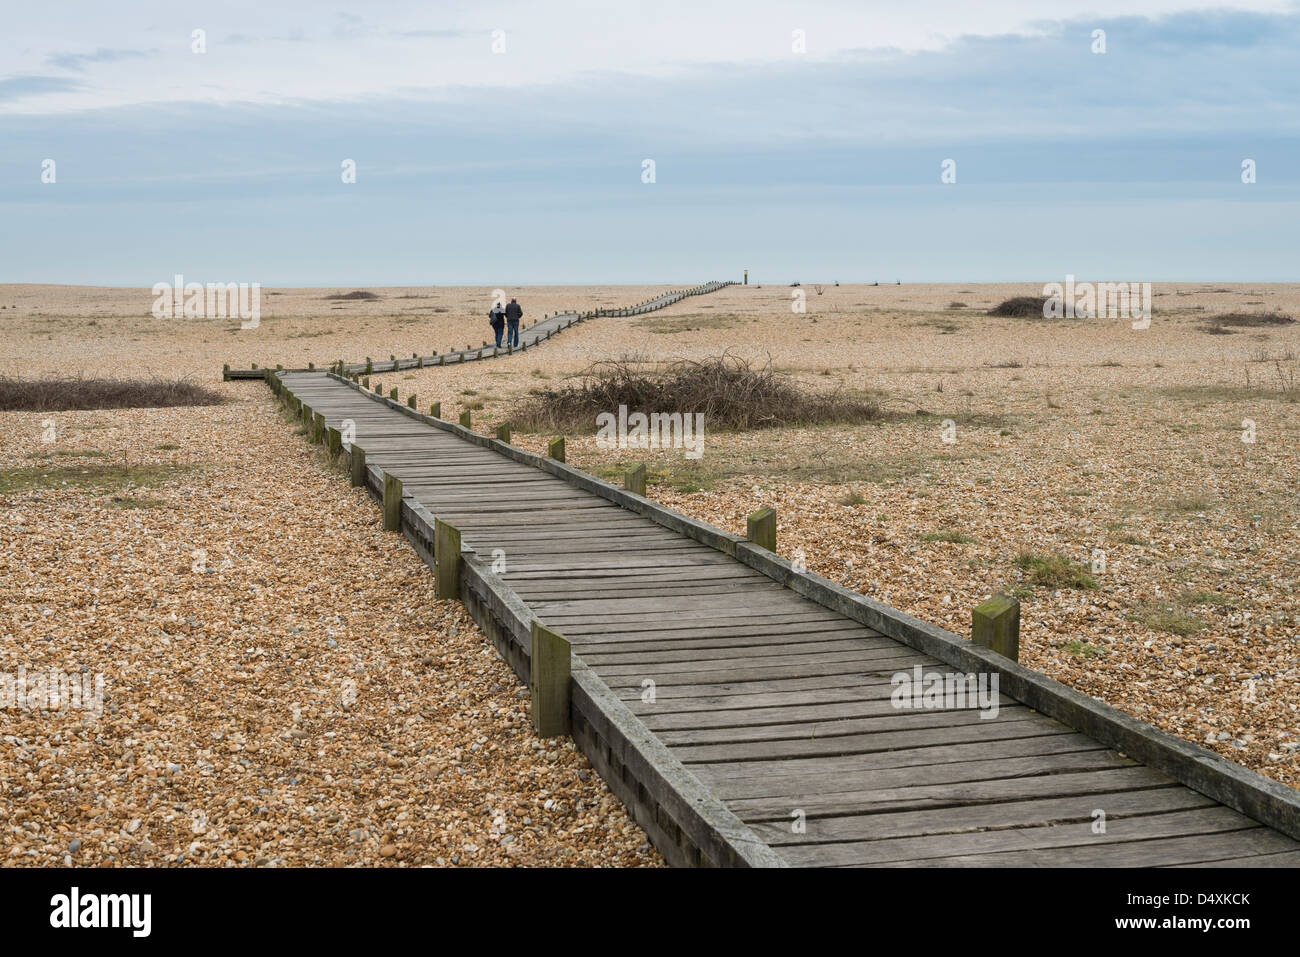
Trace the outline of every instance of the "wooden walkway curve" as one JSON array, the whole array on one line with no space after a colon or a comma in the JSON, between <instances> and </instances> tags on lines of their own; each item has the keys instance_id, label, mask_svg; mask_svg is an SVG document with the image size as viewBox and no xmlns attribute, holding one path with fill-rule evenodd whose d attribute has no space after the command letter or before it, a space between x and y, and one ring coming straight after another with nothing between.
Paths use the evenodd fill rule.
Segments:
<instances>
[{"instance_id":1,"label":"wooden walkway curve","mask_svg":"<svg viewBox=\"0 0 1300 957\"><path fill-rule=\"evenodd\" d=\"M593 310L586 312L567 312L555 314L521 328L519 351L534 347L578 323L600 317L631 317L663 309L691 296L704 295L735 284L735 281L711 281L698 286L667 292L632 306ZM413 357L354 363L337 362L335 367L346 373L367 374L454 364L490 359L512 354L514 350L504 347L499 349L485 342L483 346ZM272 370L268 368L232 369L227 366L223 369L223 380L262 379ZM288 371L310 371L300 369Z\"/></svg>"},{"instance_id":2,"label":"wooden walkway curve","mask_svg":"<svg viewBox=\"0 0 1300 957\"><path fill-rule=\"evenodd\" d=\"M1295 792L958 638L795 568L778 556L563 465L404 408L334 374L286 372L271 386L339 428L349 419L365 456L367 486L377 494L387 473L403 482L402 529L431 562L433 516L460 528L467 571L461 590L469 609L524 679L528 679L528 624L533 617L571 640L574 654L573 727L576 740L671 863L764 866L1100 866L1300 866L1300 803ZM998 673L1002 684L995 718L968 707L900 708L891 699L893 677L919 668L925 674Z\"/></svg>"}]
</instances>

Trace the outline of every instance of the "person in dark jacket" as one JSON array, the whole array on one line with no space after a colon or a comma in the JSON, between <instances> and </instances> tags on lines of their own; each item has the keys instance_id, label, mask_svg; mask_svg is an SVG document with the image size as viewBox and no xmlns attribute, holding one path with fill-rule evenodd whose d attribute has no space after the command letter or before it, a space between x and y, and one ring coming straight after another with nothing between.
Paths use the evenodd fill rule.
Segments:
<instances>
[{"instance_id":1,"label":"person in dark jacket","mask_svg":"<svg viewBox=\"0 0 1300 957\"><path fill-rule=\"evenodd\" d=\"M510 302L505 308L505 316L508 327L507 345L518 348L519 342L519 332L520 320L523 314L522 309L513 297Z\"/></svg>"},{"instance_id":2,"label":"person in dark jacket","mask_svg":"<svg viewBox=\"0 0 1300 957\"><path fill-rule=\"evenodd\" d=\"M491 326L495 335L495 344L499 349L502 344L502 338L505 325L506 310L498 301L488 313Z\"/></svg>"}]
</instances>

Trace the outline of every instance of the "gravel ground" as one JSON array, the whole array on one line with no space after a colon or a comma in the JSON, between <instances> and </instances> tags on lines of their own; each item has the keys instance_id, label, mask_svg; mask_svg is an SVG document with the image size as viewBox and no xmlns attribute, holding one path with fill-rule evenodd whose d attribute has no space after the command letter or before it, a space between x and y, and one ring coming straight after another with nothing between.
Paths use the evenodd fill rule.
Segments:
<instances>
[{"instance_id":1,"label":"gravel ground","mask_svg":"<svg viewBox=\"0 0 1300 957\"><path fill-rule=\"evenodd\" d=\"M263 385L251 383L223 386L237 401L217 408L58 414L56 442L45 446L31 414L0 414L0 473L10 483L33 466L61 470L38 486L0 490L0 660L11 675L21 667L103 675L103 713L90 709L0 710L0 861L10 865L474 865L637 866L663 862L571 741L540 741L530 730L527 692L458 603L434 600L432 577L402 538L381 532L376 505L332 472L274 411ZM126 484L104 470L125 461L137 469Z\"/></svg>"},{"instance_id":2,"label":"gravel ground","mask_svg":"<svg viewBox=\"0 0 1300 957\"><path fill-rule=\"evenodd\" d=\"M705 457L598 450L591 436L570 436L569 461L609 477L637 458L649 460L655 498L736 532L760 503L779 508L779 549L822 574L963 634L973 606L998 589L1021 594L1023 662L1287 784L1300 785L1300 695L1295 358L1300 332L1295 326L1206 335L1204 317L1219 311L1300 310L1300 286L1157 285L1152 328L1134 332L1125 321L989 319L981 310L1039 285L993 286L807 287L808 313L791 314L787 287L734 287L637 319L595 319L521 355L454 368L401 373L384 386L441 402L448 417L470 407L482 431L505 419L517 398L603 358L636 354L650 361L732 353L776 362L806 386L879 395L887 418L862 427L707 434ZM433 600L431 577L403 541L379 532L377 509L327 471L272 410L260 383L222 385L239 402L209 409L56 414L49 445L42 416L0 413L0 509L4 510L0 628L5 663L101 671L108 681L103 717L0 710L3 849L7 863L662 863L579 755L532 739L525 692L457 605ZM486 289L378 290L380 301L331 302L321 290L283 290L257 331L219 320L160 322L149 317L147 291L0 286L0 330L14 346L0 365L7 373L144 371L217 381L221 363L297 364L451 348L483 340ZM76 487L94 475L16 489L14 469L105 465L196 467L135 475L136 486ZM635 302L663 287L513 290L529 313ZM1016 563L1020 552L1069 560L1073 585ZM540 451L549 436L514 433L517 444ZM205 572L194 571L194 549L206 549Z\"/></svg>"}]
</instances>

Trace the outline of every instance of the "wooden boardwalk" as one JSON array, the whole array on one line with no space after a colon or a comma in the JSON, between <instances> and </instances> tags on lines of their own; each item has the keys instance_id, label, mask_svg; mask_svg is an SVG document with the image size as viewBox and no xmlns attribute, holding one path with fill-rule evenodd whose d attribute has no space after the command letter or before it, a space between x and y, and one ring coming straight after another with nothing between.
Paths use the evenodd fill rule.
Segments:
<instances>
[{"instance_id":1,"label":"wooden boardwalk","mask_svg":"<svg viewBox=\"0 0 1300 957\"><path fill-rule=\"evenodd\" d=\"M284 374L281 388L337 428L350 419L374 490L388 473L403 481L409 538L427 553L429 515L458 527L474 573L464 587L466 603L527 680L526 620L532 616L572 641L575 660L574 736L672 863L822 866L1061 866L1300 865L1300 805L1294 792L954 637L804 573L771 554L569 469L417 414L330 374ZM915 670L951 676L994 670L1002 677L996 717L971 707L895 707L892 677Z\"/></svg>"},{"instance_id":2,"label":"wooden boardwalk","mask_svg":"<svg viewBox=\"0 0 1300 957\"><path fill-rule=\"evenodd\" d=\"M609 317L631 317L660 310L691 296L704 295L735 284L734 281L711 281L698 286L667 292L644 302L629 306L595 310L588 312L564 312L549 316L521 328L519 335L519 352L534 347L576 324L592 318ZM394 358L378 361L371 359L358 363L341 363L343 372L366 374L456 364L490 359L511 354L514 350L503 346L499 349L485 342L482 346L406 358ZM270 368L232 369L227 366L223 369L223 380L263 379Z\"/></svg>"}]
</instances>

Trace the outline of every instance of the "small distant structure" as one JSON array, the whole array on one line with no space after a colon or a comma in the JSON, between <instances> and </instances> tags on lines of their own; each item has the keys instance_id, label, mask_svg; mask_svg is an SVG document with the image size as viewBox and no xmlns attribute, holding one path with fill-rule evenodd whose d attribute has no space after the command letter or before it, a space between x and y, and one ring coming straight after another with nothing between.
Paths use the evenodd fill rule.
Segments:
<instances>
[{"instance_id":1,"label":"small distant structure","mask_svg":"<svg viewBox=\"0 0 1300 957\"><path fill-rule=\"evenodd\" d=\"M744 271L744 280L743 284L748 286L748 271L746 268Z\"/></svg>"}]
</instances>

